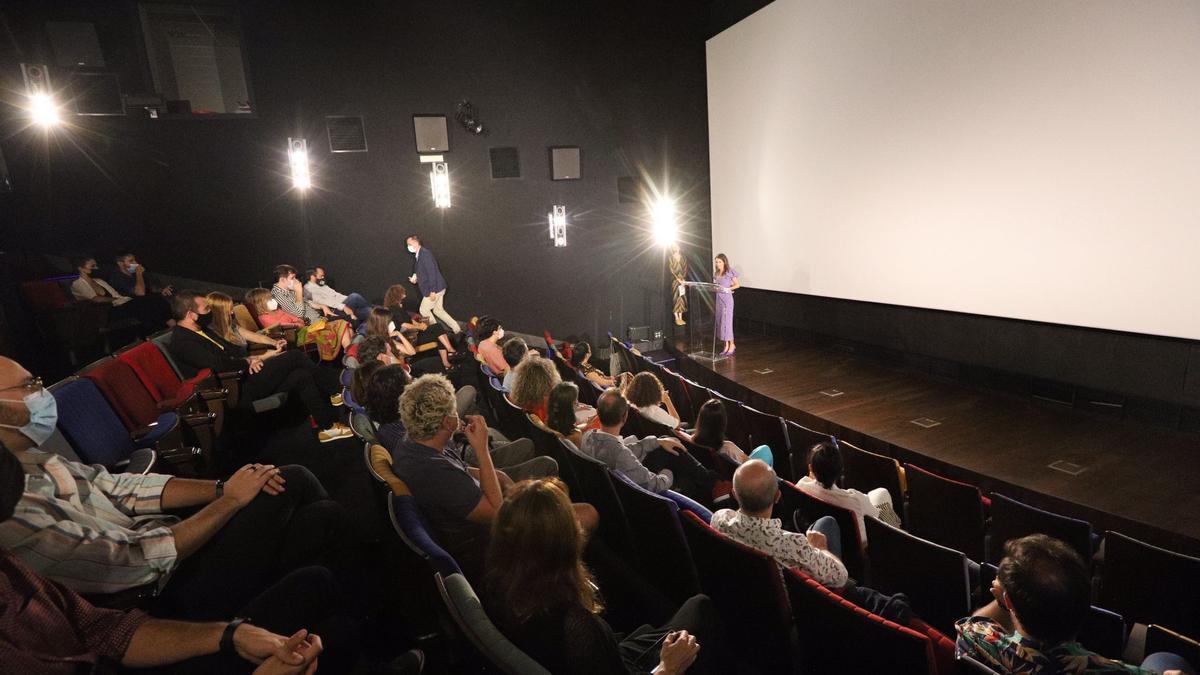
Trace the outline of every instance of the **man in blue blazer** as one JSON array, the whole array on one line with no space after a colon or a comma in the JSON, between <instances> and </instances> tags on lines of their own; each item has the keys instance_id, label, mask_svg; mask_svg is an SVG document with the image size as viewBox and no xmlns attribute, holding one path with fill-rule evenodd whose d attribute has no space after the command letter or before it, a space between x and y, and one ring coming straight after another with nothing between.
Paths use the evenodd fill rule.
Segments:
<instances>
[{"instance_id":1,"label":"man in blue blazer","mask_svg":"<svg viewBox=\"0 0 1200 675\"><path fill-rule=\"evenodd\" d=\"M407 238L407 250L415 256L414 271L409 278L410 282L417 285L421 295L419 312L424 318L434 317L454 333L461 332L460 324L445 310L443 303L446 289L446 284L432 251L422 247L419 237L414 235Z\"/></svg>"}]
</instances>

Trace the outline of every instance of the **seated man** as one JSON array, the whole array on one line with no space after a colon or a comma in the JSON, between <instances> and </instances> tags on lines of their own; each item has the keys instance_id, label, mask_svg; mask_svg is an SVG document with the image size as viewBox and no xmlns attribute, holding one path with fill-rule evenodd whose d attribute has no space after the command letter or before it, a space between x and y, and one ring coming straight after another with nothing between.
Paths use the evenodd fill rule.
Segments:
<instances>
[{"instance_id":1,"label":"seated man","mask_svg":"<svg viewBox=\"0 0 1200 675\"><path fill-rule=\"evenodd\" d=\"M351 320L356 324L365 320L373 305L357 292L346 295L339 293L326 283L326 270L321 266L317 266L306 271L307 282L304 287L315 304L325 306L332 309L334 313Z\"/></svg>"},{"instance_id":2,"label":"seated man","mask_svg":"<svg viewBox=\"0 0 1200 675\"><path fill-rule=\"evenodd\" d=\"M127 250L117 254L115 261L115 268L109 276L109 284L123 295L130 297L139 297L149 295L156 295L168 299L174 292L173 286L155 283L152 278L138 261L133 253Z\"/></svg>"},{"instance_id":3,"label":"seated man","mask_svg":"<svg viewBox=\"0 0 1200 675\"><path fill-rule=\"evenodd\" d=\"M318 479L301 466L245 465L226 480L192 480L163 475L111 474L98 465L90 466L36 449L54 432L58 412L52 395L18 363L0 356L0 441L19 458L25 475L23 495L16 507L16 517L0 525L0 545L39 574L82 593L114 593L153 583L160 589L159 610L169 615L205 620L231 616L255 595L289 572L319 559L340 546L346 515L341 506L329 499ZM166 512L193 508L195 513L183 519Z\"/></svg>"},{"instance_id":4,"label":"seated man","mask_svg":"<svg viewBox=\"0 0 1200 675\"><path fill-rule=\"evenodd\" d=\"M502 356L509 369L503 376L502 384L506 389L511 390L515 376L515 369L530 353L527 344L524 339L518 336L513 336L504 342L502 349Z\"/></svg>"},{"instance_id":5,"label":"seated man","mask_svg":"<svg viewBox=\"0 0 1200 675\"><path fill-rule=\"evenodd\" d=\"M480 579L490 525L503 500L503 491L513 484L512 479L495 468L488 444L488 432L485 420L480 416L468 416L464 423L459 419L453 387L443 375L430 374L419 377L405 388L399 402L400 416L408 437L392 449L393 469L397 476L406 483L428 521L434 537L456 560L470 578ZM478 469L469 467L450 440L462 428L478 460ZM590 505L576 504L576 515L585 529L594 530L597 520L596 512ZM558 465L548 456L518 479L544 477L546 473L535 469Z\"/></svg>"},{"instance_id":6,"label":"seated man","mask_svg":"<svg viewBox=\"0 0 1200 675\"><path fill-rule=\"evenodd\" d=\"M317 366L301 350L271 351L249 357L244 347L230 343L207 328L211 320L211 312L207 298L185 290L175 294L172 299L172 311L177 323L171 334L170 351L186 379L206 368L216 373L245 370L246 376L242 384L240 405L248 406L254 401L281 392L287 392L297 397L317 423L319 440L323 443L352 436L350 428L339 421L334 404L340 405L340 381L335 371Z\"/></svg>"},{"instance_id":7,"label":"seated man","mask_svg":"<svg viewBox=\"0 0 1200 675\"><path fill-rule=\"evenodd\" d=\"M736 511L723 508L714 514L710 523L713 528L731 538L770 555L783 567L798 567L819 582L830 589L841 590L849 581L848 572L838 556L838 532L836 522L830 517L821 518L806 534L785 531L780 520L772 517L773 507L780 498L778 479L772 468L763 461L755 459L741 464L733 475L733 489L740 508Z\"/></svg>"},{"instance_id":8,"label":"seated man","mask_svg":"<svg viewBox=\"0 0 1200 675\"><path fill-rule=\"evenodd\" d=\"M855 512L860 536L865 546L867 539L863 516L869 515L880 519L895 527L901 527L901 521L893 509L891 496L886 488L877 488L865 494L853 489L845 489L838 486L836 481L843 475L843 462L839 445L834 441L815 444L809 453L808 474L795 484L802 491L816 498Z\"/></svg>"},{"instance_id":9,"label":"seated man","mask_svg":"<svg viewBox=\"0 0 1200 675\"><path fill-rule=\"evenodd\" d=\"M78 672L85 664L137 668L164 666L192 659L205 658L203 669L212 672L236 666L238 658L262 664L255 673L306 673L323 649L320 637L301 629L288 638L264 629L314 618L311 612L297 612L322 596L321 581L333 581L319 568L304 568L253 602L240 616L254 616L254 621L191 623L153 618L140 610L120 611L95 607L72 589L43 577L9 550L0 550L0 605L6 617L0 648L0 661L6 672L22 673ZM18 458L0 443L0 528L9 528L27 479ZM7 404L0 416L8 420L14 411Z\"/></svg>"},{"instance_id":10,"label":"seated man","mask_svg":"<svg viewBox=\"0 0 1200 675\"><path fill-rule=\"evenodd\" d=\"M1139 668L1114 661L1088 651L1075 640L1091 605L1091 585L1088 571L1082 559L1074 549L1058 540L1039 533L1008 541L991 590L994 600L971 616L956 622L958 651L1004 673L1060 673L1067 674L1136 673L1173 675L1195 672L1180 656L1161 652L1148 656Z\"/></svg>"},{"instance_id":11,"label":"seated man","mask_svg":"<svg viewBox=\"0 0 1200 675\"><path fill-rule=\"evenodd\" d=\"M639 440L633 436L622 438L620 434L629 414L630 405L617 389L610 388L599 396L597 403L599 428L584 432L579 450L584 454L623 474L641 487L656 493L672 488L706 505L712 505L713 477L683 446L677 439L648 437Z\"/></svg>"},{"instance_id":12,"label":"seated man","mask_svg":"<svg viewBox=\"0 0 1200 675\"><path fill-rule=\"evenodd\" d=\"M330 307L311 301L305 297L303 286L297 277L297 270L290 265L282 264L274 267L273 274L276 278L276 282L271 289L271 295L277 302L280 309L309 323L320 321L323 317L334 317L334 312Z\"/></svg>"}]
</instances>

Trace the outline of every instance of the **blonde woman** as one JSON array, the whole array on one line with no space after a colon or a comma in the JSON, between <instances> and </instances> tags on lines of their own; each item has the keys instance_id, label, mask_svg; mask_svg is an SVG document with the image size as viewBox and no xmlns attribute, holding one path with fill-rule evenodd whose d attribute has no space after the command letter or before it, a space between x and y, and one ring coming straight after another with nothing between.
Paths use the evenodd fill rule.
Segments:
<instances>
[{"instance_id":1,"label":"blonde woman","mask_svg":"<svg viewBox=\"0 0 1200 675\"><path fill-rule=\"evenodd\" d=\"M238 324L233 315L233 302L231 297L226 294L218 292L212 292L207 295L212 317L209 329L230 343L248 349L250 343L265 345L271 349L261 355L264 360L277 355L287 347L286 341L282 339L273 339L258 332L246 330Z\"/></svg>"},{"instance_id":2,"label":"blonde woman","mask_svg":"<svg viewBox=\"0 0 1200 675\"><path fill-rule=\"evenodd\" d=\"M351 332L349 324L343 320L320 320L305 327L302 320L286 312L278 306L278 302L267 289L253 289L245 295L245 304L251 308L262 328L270 328L277 325L288 327L298 326L297 345L316 344L322 360L329 361L337 359L341 351L349 346L351 341Z\"/></svg>"}]
</instances>

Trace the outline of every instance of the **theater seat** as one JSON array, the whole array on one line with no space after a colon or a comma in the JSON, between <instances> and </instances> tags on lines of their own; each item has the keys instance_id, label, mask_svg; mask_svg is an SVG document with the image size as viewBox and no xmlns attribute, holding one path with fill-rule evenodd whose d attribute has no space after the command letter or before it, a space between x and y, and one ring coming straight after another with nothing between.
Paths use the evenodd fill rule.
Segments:
<instances>
[{"instance_id":1,"label":"theater seat","mask_svg":"<svg viewBox=\"0 0 1200 675\"><path fill-rule=\"evenodd\" d=\"M1037 533L1043 534L1059 539L1076 550L1090 570L1093 556L1093 531L1090 523L1036 508L995 492L991 500L991 522L988 535L987 563L998 564L1003 555L1004 544L1009 540Z\"/></svg>"},{"instance_id":2,"label":"theater seat","mask_svg":"<svg viewBox=\"0 0 1200 675\"><path fill-rule=\"evenodd\" d=\"M983 561L985 525L984 500L978 488L972 485L940 476L910 464L904 465L908 486L907 523L908 531L915 535L953 549L961 551L974 561Z\"/></svg>"},{"instance_id":3,"label":"theater seat","mask_svg":"<svg viewBox=\"0 0 1200 675\"><path fill-rule=\"evenodd\" d=\"M508 675L550 675L548 671L522 651L502 634L488 617L471 585L460 572L446 576L436 575L437 587L446 607L458 630L485 662L493 668Z\"/></svg>"},{"instance_id":4,"label":"theater seat","mask_svg":"<svg viewBox=\"0 0 1200 675\"><path fill-rule=\"evenodd\" d=\"M414 497L410 494L393 494L388 502L390 519L397 534L407 547L428 563L433 572L446 576L462 573L452 556L433 540L429 533Z\"/></svg>"},{"instance_id":5,"label":"theater seat","mask_svg":"<svg viewBox=\"0 0 1200 675\"><path fill-rule=\"evenodd\" d=\"M951 631L955 622L971 613L971 589L966 556L960 552L917 537L868 515L864 519L870 546L870 587L888 594L902 592L907 595L916 614L942 631Z\"/></svg>"},{"instance_id":6,"label":"theater seat","mask_svg":"<svg viewBox=\"0 0 1200 675\"><path fill-rule=\"evenodd\" d=\"M678 605L700 592L698 574L679 519L680 506L670 498L652 493L635 484L623 475L610 471L613 486L623 508L638 553L642 571L647 580L662 592L669 600Z\"/></svg>"},{"instance_id":7,"label":"theater seat","mask_svg":"<svg viewBox=\"0 0 1200 675\"><path fill-rule=\"evenodd\" d=\"M1195 580L1200 579L1200 559L1178 553L1148 544L1114 531L1108 531L1105 536L1099 603L1103 607L1122 613L1126 622L1163 625L1186 635L1200 635L1200 586Z\"/></svg>"},{"instance_id":8,"label":"theater seat","mask_svg":"<svg viewBox=\"0 0 1200 675\"><path fill-rule=\"evenodd\" d=\"M842 547L842 561L850 576L861 583L866 582L866 550L858 526L857 516L852 511L809 495L791 483L780 479L779 483L780 499L775 505L774 516L782 520L785 528L790 527L800 533L821 517L830 516L837 522L840 532Z\"/></svg>"},{"instance_id":9,"label":"theater seat","mask_svg":"<svg viewBox=\"0 0 1200 675\"><path fill-rule=\"evenodd\" d=\"M100 464L110 469L135 471L130 465L135 451L141 449L152 450L157 442L173 429L164 425L153 427L136 439L132 437L121 421L92 381L74 376L49 387L58 407L58 428L84 462ZM146 452L138 456L139 463L146 462Z\"/></svg>"}]
</instances>

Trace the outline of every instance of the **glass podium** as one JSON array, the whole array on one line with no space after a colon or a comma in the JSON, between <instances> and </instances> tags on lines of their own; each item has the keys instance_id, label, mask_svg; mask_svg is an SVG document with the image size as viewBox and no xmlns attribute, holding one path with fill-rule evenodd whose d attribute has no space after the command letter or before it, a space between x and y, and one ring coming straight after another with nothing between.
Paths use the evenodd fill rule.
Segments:
<instances>
[{"instance_id":1,"label":"glass podium","mask_svg":"<svg viewBox=\"0 0 1200 675\"><path fill-rule=\"evenodd\" d=\"M680 293L686 292L688 305L687 323L688 327L688 356L698 360L717 362L727 358L716 351L717 344L715 318L715 300L717 294L727 290L713 282L681 282Z\"/></svg>"}]
</instances>

